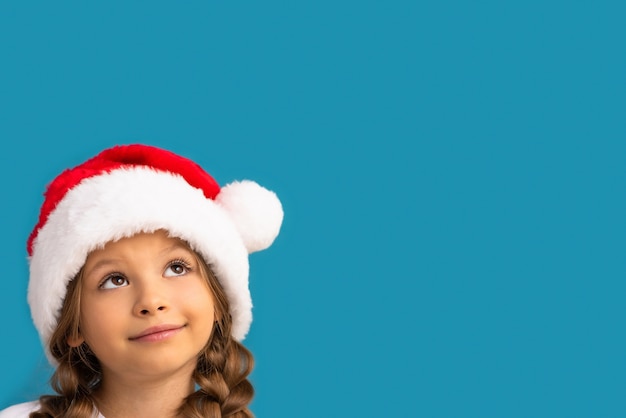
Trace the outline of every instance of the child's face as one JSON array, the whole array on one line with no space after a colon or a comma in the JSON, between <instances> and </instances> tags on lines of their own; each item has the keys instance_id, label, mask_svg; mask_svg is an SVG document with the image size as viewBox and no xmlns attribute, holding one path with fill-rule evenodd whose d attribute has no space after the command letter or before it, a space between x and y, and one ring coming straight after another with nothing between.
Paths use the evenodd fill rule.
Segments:
<instances>
[{"instance_id":1,"label":"child's face","mask_svg":"<svg viewBox=\"0 0 626 418\"><path fill-rule=\"evenodd\" d=\"M80 337L67 342L75 347L85 341L99 360L103 371L103 382L112 377L132 379L144 377L166 377L172 373L191 373L196 365L197 356L209 340L215 319L214 299L206 281L201 274L199 265L190 249L180 240L167 237L166 233L161 231L151 234L140 234L107 244L103 249L92 252L88 257L83 270L79 321Z\"/></svg>"}]
</instances>

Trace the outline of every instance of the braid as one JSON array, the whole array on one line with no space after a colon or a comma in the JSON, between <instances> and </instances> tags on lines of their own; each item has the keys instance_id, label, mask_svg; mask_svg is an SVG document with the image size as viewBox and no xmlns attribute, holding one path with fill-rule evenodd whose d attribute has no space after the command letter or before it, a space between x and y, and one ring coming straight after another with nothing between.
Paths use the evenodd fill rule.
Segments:
<instances>
[{"instance_id":1,"label":"braid","mask_svg":"<svg viewBox=\"0 0 626 418\"><path fill-rule=\"evenodd\" d=\"M199 356L198 363L193 375L194 380L199 389L187 397L184 403L179 410L180 416L192 418L254 418L247 406L250 402L254 394L253 387L247 378L252 370L254 361L251 353L241 344L230 337L230 331L228 323L218 322L215 326L213 335L208 345Z\"/></svg>"},{"instance_id":2,"label":"braid","mask_svg":"<svg viewBox=\"0 0 626 418\"><path fill-rule=\"evenodd\" d=\"M62 308L61 319L51 339L49 346L50 351L59 364L51 378L51 386L58 395L45 395L40 397L40 409L30 414L30 418L92 418L94 410L94 403L91 394L99 385L101 376L98 360L85 343L76 348L68 346L67 341L68 335L75 335L78 329L77 324L76 309L80 302L81 280L72 280L68 286L67 295Z\"/></svg>"}]
</instances>

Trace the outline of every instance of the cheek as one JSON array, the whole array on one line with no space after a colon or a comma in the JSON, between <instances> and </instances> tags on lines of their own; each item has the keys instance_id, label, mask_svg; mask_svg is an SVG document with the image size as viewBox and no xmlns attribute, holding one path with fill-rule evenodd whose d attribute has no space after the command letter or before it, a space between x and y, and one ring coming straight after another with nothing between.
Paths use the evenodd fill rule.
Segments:
<instances>
[{"instance_id":1,"label":"cheek","mask_svg":"<svg viewBox=\"0 0 626 418\"><path fill-rule=\"evenodd\" d=\"M177 288L177 292L180 298L185 301L198 307L209 307L213 310L214 302L214 297L207 284L201 279L187 282L184 285Z\"/></svg>"},{"instance_id":2,"label":"cheek","mask_svg":"<svg viewBox=\"0 0 626 418\"><path fill-rule=\"evenodd\" d=\"M79 328L82 335L89 345L89 340L96 340L105 339L119 328L123 324L123 320L126 310L121 304L110 301L104 303L93 301L85 300L84 306L81 306L81 311L79 323Z\"/></svg>"},{"instance_id":3,"label":"cheek","mask_svg":"<svg viewBox=\"0 0 626 418\"><path fill-rule=\"evenodd\" d=\"M212 327L215 317L215 310L214 297L206 285L203 282L201 285L191 286L181 293L181 300L184 300L184 305L188 315L196 318L196 320L203 322L207 326Z\"/></svg>"}]
</instances>

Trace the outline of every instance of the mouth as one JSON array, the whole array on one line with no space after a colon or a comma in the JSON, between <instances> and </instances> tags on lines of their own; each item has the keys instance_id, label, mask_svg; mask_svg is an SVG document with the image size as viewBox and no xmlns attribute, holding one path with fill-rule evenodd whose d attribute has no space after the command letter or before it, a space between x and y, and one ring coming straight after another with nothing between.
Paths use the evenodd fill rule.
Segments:
<instances>
[{"instance_id":1,"label":"mouth","mask_svg":"<svg viewBox=\"0 0 626 418\"><path fill-rule=\"evenodd\" d=\"M164 324L158 326L150 327L142 331L138 334L129 338L130 341L143 342L156 342L165 340L177 334L182 331L185 325L180 325Z\"/></svg>"}]
</instances>

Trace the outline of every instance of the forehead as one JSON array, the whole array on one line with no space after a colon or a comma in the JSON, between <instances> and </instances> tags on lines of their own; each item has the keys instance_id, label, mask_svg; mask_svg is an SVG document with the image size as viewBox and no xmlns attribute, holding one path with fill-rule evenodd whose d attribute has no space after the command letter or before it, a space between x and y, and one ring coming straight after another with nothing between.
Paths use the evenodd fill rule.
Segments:
<instances>
[{"instance_id":1,"label":"forehead","mask_svg":"<svg viewBox=\"0 0 626 418\"><path fill-rule=\"evenodd\" d=\"M166 253L178 249L183 250L192 251L188 244L184 241L175 237L171 237L166 231L160 230L155 232L144 232L138 233L129 237L125 237L118 240L108 242L101 247L90 252L86 258L85 265L90 264L91 261L113 254L130 254L142 251L147 251L161 253Z\"/></svg>"}]
</instances>

